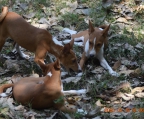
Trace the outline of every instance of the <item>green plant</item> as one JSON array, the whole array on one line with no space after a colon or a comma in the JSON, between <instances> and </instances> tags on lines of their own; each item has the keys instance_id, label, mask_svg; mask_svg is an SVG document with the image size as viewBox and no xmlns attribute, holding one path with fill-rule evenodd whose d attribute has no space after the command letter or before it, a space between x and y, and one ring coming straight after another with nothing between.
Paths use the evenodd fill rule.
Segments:
<instances>
[{"instance_id":1,"label":"green plant","mask_svg":"<svg viewBox=\"0 0 144 119\"><path fill-rule=\"evenodd\" d=\"M66 26L74 25L78 24L76 23L79 22L80 18L79 20L79 15L77 14L71 13L67 13L63 15L62 14L61 19L65 21Z\"/></svg>"}]
</instances>

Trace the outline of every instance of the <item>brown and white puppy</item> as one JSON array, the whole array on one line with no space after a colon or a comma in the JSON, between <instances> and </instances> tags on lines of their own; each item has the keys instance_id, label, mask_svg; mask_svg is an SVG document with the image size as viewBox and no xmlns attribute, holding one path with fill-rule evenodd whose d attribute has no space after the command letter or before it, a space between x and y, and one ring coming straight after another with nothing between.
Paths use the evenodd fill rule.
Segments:
<instances>
[{"instance_id":1,"label":"brown and white puppy","mask_svg":"<svg viewBox=\"0 0 144 119\"><path fill-rule=\"evenodd\" d=\"M40 66L42 69L45 76L46 77L28 77L22 78L18 81L12 84L4 84L0 86L0 96L2 97L6 97L9 95L3 92L8 88L12 87L12 94L14 99L19 103L26 106L29 106L34 109L45 109L53 107L53 108L58 109L64 112L72 112L81 111L81 110L74 108L70 107L72 106L68 106L65 103L64 95L70 94L74 94L78 95L87 93L85 89L79 90L75 90L63 91L63 88L61 80L60 63L61 62L57 59L56 61L47 65L44 64L39 61Z\"/></svg>"},{"instance_id":2,"label":"brown and white puppy","mask_svg":"<svg viewBox=\"0 0 144 119\"><path fill-rule=\"evenodd\" d=\"M82 31L76 34L73 34L76 32L71 30L67 28L62 29L64 30L62 31L67 32L71 34L71 38L74 39L75 42L82 41L82 43L78 42L80 43L74 43L76 44L84 47L84 49L81 60L80 61L80 65L82 69L86 61L89 57L93 57L96 56L96 57L100 62L101 66L102 66L107 70L108 70L111 75L115 76L119 76L119 74L117 72L113 71L113 70L109 65L105 59L103 55L104 53L104 49L107 47L108 43L108 39L107 37L110 26L111 25L104 25L97 28L98 27L93 27L92 23L89 20L89 29L84 31ZM64 41L67 42L69 41Z\"/></svg>"}]
</instances>

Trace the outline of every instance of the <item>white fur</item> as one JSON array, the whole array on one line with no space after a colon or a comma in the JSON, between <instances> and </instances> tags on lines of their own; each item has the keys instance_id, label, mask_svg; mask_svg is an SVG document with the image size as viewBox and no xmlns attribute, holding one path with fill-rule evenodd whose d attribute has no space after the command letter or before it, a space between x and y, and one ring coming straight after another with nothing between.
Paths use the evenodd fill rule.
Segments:
<instances>
[{"instance_id":1,"label":"white fur","mask_svg":"<svg viewBox=\"0 0 144 119\"><path fill-rule=\"evenodd\" d=\"M75 43L76 42L80 41L84 42L84 36L80 36L82 37L74 38Z\"/></svg>"},{"instance_id":2,"label":"white fur","mask_svg":"<svg viewBox=\"0 0 144 119\"><path fill-rule=\"evenodd\" d=\"M109 65L103 56L103 54L104 50L103 52L104 45L105 44L103 44L100 50L97 54L96 56L99 60L102 67L103 67L107 70L108 70L111 75L113 76L117 76L118 78L119 74L117 72L113 71L113 70Z\"/></svg>"},{"instance_id":3,"label":"white fur","mask_svg":"<svg viewBox=\"0 0 144 119\"><path fill-rule=\"evenodd\" d=\"M74 45L82 47L83 46L83 42L74 42ZM61 41L59 42L65 44L70 43L71 40L63 40L65 41Z\"/></svg>"},{"instance_id":4,"label":"white fur","mask_svg":"<svg viewBox=\"0 0 144 119\"><path fill-rule=\"evenodd\" d=\"M82 70L79 64L78 65L78 70Z\"/></svg>"},{"instance_id":5,"label":"white fur","mask_svg":"<svg viewBox=\"0 0 144 119\"><path fill-rule=\"evenodd\" d=\"M65 95L77 95L86 94L86 89L83 89L79 90L74 90L62 91L64 94Z\"/></svg>"},{"instance_id":6,"label":"white fur","mask_svg":"<svg viewBox=\"0 0 144 119\"><path fill-rule=\"evenodd\" d=\"M80 114L86 115L87 113L87 111L85 111L82 109L77 109L77 113L82 113Z\"/></svg>"},{"instance_id":7,"label":"white fur","mask_svg":"<svg viewBox=\"0 0 144 119\"><path fill-rule=\"evenodd\" d=\"M61 31L68 33L70 33L72 36L72 34L76 34L78 32L73 30L72 30L68 28L65 28Z\"/></svg>"},{"instance_id":8,"label":"white fur","mask_svg":"<svg viewBox=\"0 0 144 119\"><path fill-rule=\"evenodd\" d=\"M52 40L53 40L55 44L62 46L63 46L61 42L56 39L56 37L53 37Z\"/></svg>"},{"instance_id":9,"label":"white fur","mask_svg":"<svg viewBox=\"0 0 144 119\"><path fill-rule=\"evenodd\" d=\"M0 95L1 97L5 97L10 96L5 93L1 93Z\"/></svg>"},{"instance_id":10,"label":"white fur","mask_svg":"<svg viewBox=\"0 0 144 119\"><path fill-rule=\"evenodd\" d=\"M17 52L19 53L22 58L29 59L30 57L22 52L20 49L20 46L16 43L15 47ZM14 52L14 49L13 50Z\"/></svg>"},{"instance_id":11,"label":"white fur","mask_svg":"<svg viewBox=\"0 0 144 119\"><path fill-rule=\"evenodd\" d=\"M94 44L92 49L89 54L90 55L96 55L95 47L96 39L95 37L94 40L93 44L94 42Z\"/></svg>"},{"instance_id":12,"label":"white fur","mask_svg":"<svg viewBox=\"0 0 144 119\"><path fill-rule=\"evenodd\" d=\"M86 57L89 57L89 39L88 39L85 45L84 52L85 50Z\"/></svg>"},{"instance_id":13,"label":"white fur","mask_svg":"<svg viewBox=\"0 0 144 119\"><path fill-rule=\"evenodd\" d=\"M63 40L65 41L60 41L60 43L66 44L70 43L71 40Z\"/></svg>"},{"instance_id":14,"label":"white fur","mask_svg":"<svg viewBox=\"0 0 144 119\"><path fill-rule=\"evenodd\" d=\"M77 74L76 77L81 77L83 73L81 72Z\"/></svg>"},{"instance_id":15,"label":"white fur","mask_svg":"<svg viewBox=\"0 0 144 119\"><path fill-rule=\"evenodd\" d=\"M52 73L50 71L47 75L51 77L52 75Z\"/></svg>"}]
</instances>

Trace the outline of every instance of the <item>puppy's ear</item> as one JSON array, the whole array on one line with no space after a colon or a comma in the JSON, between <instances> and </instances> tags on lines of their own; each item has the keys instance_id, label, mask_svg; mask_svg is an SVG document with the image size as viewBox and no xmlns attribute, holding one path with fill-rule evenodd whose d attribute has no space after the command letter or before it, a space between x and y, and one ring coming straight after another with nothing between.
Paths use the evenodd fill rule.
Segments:
<instances>
[{"instance_id":1,"label":"puppy's ear","mask_svg":"<svg viewBox=\"0 0 144 119\"><path fill-rule=\"evenodd\" d=\"M103 36L107 36L108 34L108 30L109 32L110 25L108 25L102 32L102 33Z\"/></svg>"},{"instance_id":2,"label":"puppy's ear","mask_svg":"<svg viewBox=\"0 0 144 119\"><path fill-rule=\"evenodd\" d=\"M42 62L39 60L38 59L38 63L41 68L44 73L46 69L46 65Z\"/></svg>"},{"instance_id":3,"label":"puppy's ear","mask_svg":"<svg viewBox=\"0 0 144 119\"><path fill-rule=\"evenodd\" d=\"M54 64L54 66L55 70L60 70L60 61L61 60L57 59Z\"/></svg>"},{"instance_id":4,"label":"puppy's ear","mask_svg":"<svg viewBox=\"0 0 144 119\"><path fill-rule=\"evenodd\" d=\"M70 49L73 49L74 40L73 38L70 42Z\"/></svg>"},{"instance_id":5,"label":"puppy's ear","mask_svg":"<svg viewBox=\"0 0 144 119\"><path fill-rule=\"evenodd\" d=\"M69 53L71 48L70 43L66 44L65 43L62 53L65 55Z\"/></svg>"},{"instance_id":6,"label":"puppy's ear","mask_svg":"<svg viewBox=\"0 0 144 119\"><path fill-rule=\"evenodd\" d=\"M89 34L93 33L95 29L94 28L90 20L89 21L89 31L88 29L89 33Z\"/></svg>"}]
</instances>

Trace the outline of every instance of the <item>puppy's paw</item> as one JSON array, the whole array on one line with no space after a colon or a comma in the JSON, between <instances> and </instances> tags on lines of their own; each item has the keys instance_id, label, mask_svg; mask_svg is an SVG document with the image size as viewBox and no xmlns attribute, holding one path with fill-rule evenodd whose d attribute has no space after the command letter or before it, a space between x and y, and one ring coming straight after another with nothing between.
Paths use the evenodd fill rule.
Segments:
<instances>
[{"instance_id":1,"label":"puppy's paw","mask_svg":"<svg viewBox=\"0 0 144 119\"><path fill-rule=\"evenodd\" d=\"M108 73L110 73L110 75L117 77L121 76L117 73L118 72L112 71Z\"/></svg>"},{"instance_id":2,"label":"puppy's paw","mask_svg":"<svg viewBox=\"0 0 144 119\"><path fill-rule=\"evenodd\" d=\"M27 55L23 53L22 52L21 57L25 59L29 59L31 58Z\"/></svg>"},{"instance_id":3,"label":"puppy's paw","mask_svg":"<svg viewBox=\"0 0 144 119\"><path fill-rule=\"evenodd\" d=\"M81 77L83 73L81 72L77 74L76 77Z\"/></svg>"},{"instance_id":4,"label":"puppy's paw","mask_svg":"<svg viewBox=\"0 0 144 119\"><path fill-rule=\"evenodd\" d=\"M86 89L80 89L80 91L79 89L77 93L78 95L82 94L86 94L87 90L86 92Z\"/></svg>"}]
</instances>

